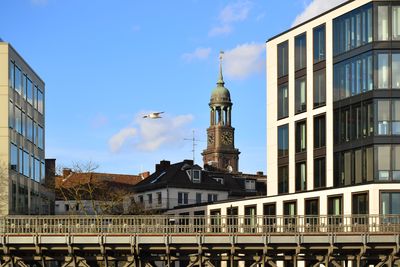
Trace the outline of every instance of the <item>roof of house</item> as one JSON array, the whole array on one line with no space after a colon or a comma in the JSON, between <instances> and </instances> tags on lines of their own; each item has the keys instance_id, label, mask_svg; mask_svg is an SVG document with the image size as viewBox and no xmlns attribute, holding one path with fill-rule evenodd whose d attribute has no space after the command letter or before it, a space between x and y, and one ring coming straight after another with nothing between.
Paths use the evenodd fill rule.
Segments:
<instances>
[{"instance_id":1,"label":"roof of house","mask_svg":"<svg viewBox=\"0 0 400 267\"><path fill-rule=\"evenodd\" d=\"M256 195L258 191L250 192L245 190L245 180L251 179L252 180L257 180L254 175L237 174L218 171L205 171L198 165L193 165L193 160L186 160L171 165L169 161L162 161L156 165L156 171L146 179L134 186L134 190L139 193L168 187L171 188L182 188L202 190L227 191L231 197L239 197L252 195ZM201 178L200 182L192 182L189 175L190 169L193 169L201 171ZM219 183L215 178L223 178L223 184ZM265 186L261 186L260 191L261 193L265 192Z\"/></svg>"},{"instance_id":2,"label":"roof of house","mask_svg":"<svg viewBox=\"0 0 400 267\"><path fill-rule=\"evenodd\" d=\"M201 167L197 165L193 165L193 161L189 160L185 160L171 165L169 161L162 161L156 165L156 171L152 174L146 179L138 183L135 187L135 192L142 192L146 191L159 189L167 187L171 187L193 189L211 190L222 191L229 191L229 189L224 186L213 179L203 172L202 171L201 175L200 183L192 182L188 173L192 169L201 171Z\"/></svg>"}]
</instances>

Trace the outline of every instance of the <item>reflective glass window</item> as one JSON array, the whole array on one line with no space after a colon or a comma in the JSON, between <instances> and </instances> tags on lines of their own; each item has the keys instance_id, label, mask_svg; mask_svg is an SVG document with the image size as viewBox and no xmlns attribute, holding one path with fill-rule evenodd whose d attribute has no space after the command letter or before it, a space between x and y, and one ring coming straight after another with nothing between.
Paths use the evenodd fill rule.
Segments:
<instances>
[{"instance_id":1,"label":"reflective glass window","mask_svg":"<svg viewBox=\"0 0 400 267\"><path fill-rule=\"evenodd\" d=\"M26 80L26 89L27 101L31 104L33 105L33 86L32 82L28 77Z\"/></svg>"},{"instance_id":2,"label":"reflective glass window","mask_svg":"<svg viewBox=\"0 0 400 267\"><path fill-rule=\"evenodd\" d=\"M23 166L24 162L24 158L23 151L20 147L19 150L19 165L18 163L19 167L19 173L22 174L23 174L24 170Z\"/></svg>"},{"instance_id":3,"label":"reflective glass window","mask_svg":"<svg viewBox=\"0 0 400 267\"><path fill-rule=\"evenodd\" d=\"M28 152L26 151L24 151L23 154L23 159L24 163L23 170L23 175L27 176L28 178L30 175L30 157Z\"/></svg>"},{"instance_id":4,"label":"reflective glass window","mask_svg":"<svg viewBox=\"0 0 400 267\"><path fill-rule=\"evenodd\" d=\"M392 39L395 40L400 40L400 6L392 6Z\"/></svg>"},{"instance_id":5,"label":"reflective glass window","mask_svg":"<svg viewBox=\"0 0 400 267\"><path fill-rule=\"evenodd\" d=\"M321 25L321 26L314 28L313 33L313 45L314 59L314 63L316 63L320 61L325 60L325 25Z\"/></svg>"},{"instance_id":6,"label":"reflective glass window","mask_svg":"<svg viewBox=\"0 0 400 267\"><path fill-rule=\"evenodd\" d=\"M306 67L306 33L304 33L300 35L295 37L295 69L297 70L302 69Z\"/></svg>"},{"instance_id":7,"label":"reflective glass window","mask_svg":"<svg viewBox=\"0 0 400 267\"><path fill-rule=\"evenodd\" d=\"M37 137L38 142L37 146L41 149L45 148L44 147L44 132L42 127L40 126L38 126L37 130L38 128L38 137Z\"/></svg>"},{"instance_id":8,"label":"reflective glass window","mask_svg":"<svg viewBox=\"0 0 400 267\"><path fill-rule=\"evenodd\" d=\"M35 159L35 171L34 180L40 182L40 162L36 157Z\"/></svg>"},{"instance_id":9,"label":"reflective glass window","mask_svg":"<svg viewBox=\"0 0 400 267\"><path fill-rule=\"evenodd\" d=\"M295 111L296 113L300 113L306 111L306 89L307 91L306 84L306 77L302 77L298 79L296 79L295 84Z\"/></svg>"},{"instance_id":10,"label":"reflective glass window","mask_svg":"<svg viewBox=\"0 0 400 267\"><path fill-rule=\"evenodd\" d=\"M322 188L326 186L326 171L325 158L316 158L318 159L314 159L314 189L318 188Z\"/></svg>"},{"instance_id":11,"label":"reflective glass window","mask_svg":"<svg viewBox=\"0 0 400 267\"><path fill-rule=\"evenodd\" d=\"M285 84L278 87L278 119L284 118L288 116L288 86L289 85Z\"/></svg>"},{"instance_id":12,"label":"reflective glass window","mask_svg":"<svg viewBox=\"0 0 400 267\"><path fill-rule=\"evenodd\" d=\"M41 162L41 180L44 180L45 178L45 162L43 159Z\"/></svg>"},{"instance_id":13,"label":"reflective glass window","mask_svg":"<svg viewBox=\"0 0 400 267\"><path fill-rule=\"evenodd\" d=\"M381 199L381 206L380 204L381 210L381 214L385 215L396 214L400 214L400 192L383 192L382 191L380 201Z\"/></svg>"},{"instance_id":14,"label":"reflective glass window","mask_svg":"<svg viewBox=\"0 0 400 267\"><path fill-rule=\"evenodd\" d=\"M400 135L400 100L393 100L392 103L392 134L395 135Z\"/></svg>"},{"instance_id":15,"label":"reflective glass window","mask_svg":"<svg viewBox=\"0 0 400 267\"><path fill-rule=\"evenodd\" d=\"M385 41L389 39L389 14L389 7L387 6L378 6L378 27L377 32L378 36L378 40L383 41Z\"/></svg>"},{"instance_id":16,"label":"reflective glass window","mask_svg":"<svg viewBox=\"0 0 400 267\"><path fill-rule=\"evenodd\" d=\"M394 88L399 89L400 87L400 74L399 76L400 70L400 54L398 53L393 53L392 56L392 72L391 70L392 76L392 88Z\"/></svg>"},{"instance_id":17,"label":"reflective glass window","mask_svg":"<svg viewBox=\"0 0 400 267\"><path fill-rule=\"evenodd\" d=\"M392 175L393 180L400 180L400 145L393 145L392 165Z\"/></svg>"},{"instance_id":18,"label":"reflective glass window","mask_svg":"<svg viewBox=\"0 0 400 267\"><path fill-rule=\"evenodd\" d=\"M373 181L374 179L374 171L373 173L374 167L374 151L373 147L369 147L365 149L365 164L364 169L367 182L368 181Z\"/></svg>"},{"instance_id":19,"label":"reflective glass window","mask_svg":"<svg viewBox=\"0 0 400 267\"><path fill-rule=\"evenodd\" d=\"M390 101L388 100L379 100L377 103L377 123L378 135L389 135L390 133Z\"/></svg>"},{"instance_id":20,"label":"reflective glass window","mask_svg":"<svg viewBox=\"0 0 400 267\"><path fill-rule=\"evenodd\" d=\"M15 108L15 127L17 132L21 134L22 134L22 113L20 108L16 107Z\"/></svg>"},{"instance_id":21,"label":"reflective glass window","mask_svg":"<svg viewBox=\"0 0 400 267\"><path fill-rule=\"evenodd\" d=\"M8 115L9 119L9 126L10 128L14 128L15 117L14 114L14 106L12 102L10 100L9 105L9 111Z\"/></svg>"},{"instance_id":22,"label":"reflective glass window","mask_svg":"<svg viewBox=\"0 0 400 267\"><path fill-rule=\"evenodd\" d=\"M381 181L386 181L390 180L391 151L391 149L390 145L383 145L381 146L376 146L376 157L377 165L376 163L377 169L376 167L377 175L377 179Z\"/></svg>"},{"instance_id":23,"label":"reflective glass window","mask_svg":"<svg viewBox=\"0 0 400 267\"><path fill-rule=\"evenodd\" d=\"M306 167L306 162L298 162L300 163L296 163L296 191L304 191L307 189L306 176L307 178Z\"/></svg>"},{"instance_id":24,"label":"reflective glass window","mask_svg":"<svg viewBox=\"0 0 400 267\"><path fill-rule=\"evenodd\" d=\"M378 64L378 79L377 84L378 89L385 89L389 88L389 54L385 53L379 53L377 62Z\"/></svg>"},{"instance_id":25,"label":"reflective glass window","mask_svg":"<svg viewBox=\"0 0 400 267\"><path fill-rule=\"evenodd\" d=\"M27 139L31 141L32 143L33 141L33 120L29 117L27 117Z\"/></svg>"},{"instance_id":26,"label":"reflective glass window","mask_svg":"<svg viewBox=\"0 0 400 267\"><path fill-rule=\"evenodd\" d=\"M39 94L37 95L38 109L39 113L43 114L44 110L44 102L43 104L44 100L43 93L40 89L39 87L37 93Z\"/></svg>"},{"instance_id":27,"label":"reflective glass window","mask_svg":"<svg viewBox=\"0 0 400 267\"><path fill-rule=\"evenodd\" d=\"M354 153L354 179L356 184L359 184L363 182L363 158L362 149L356 149Z\"/></svg>"},{"instance_id":28,"label":"reflective glass window","mask_svg":"<svg viewBox=\"0 0 400 267\"><path fill-rule=\"evenodd\" d=\"M15 89L21 96L22 92L22 73L20 69L16 66L15 67L15 83L14 81L15 87Z\"/></svg>"},{"instance_id":29,"label":"reflective glass window","mask_svg":"<svg viewBox=\"0 0 400 267\"><path fill-rule=\"evenodd\" d=\"M364 194L354 194L352 197L352 214L358 215L361 214L367 214L369 213L368 204L368 194L366 193L362 193Z\"/></svg>"},{"instance_id":30,"label":"reflective glass window","mask_svg":"<svg viewBox=\"0 0 400 267\"><path fill-rule=\"evenodd\" d=\"M18 171L17 167L18 165L18 148L15 144L11 143L10 148L10 168L15 171Z\"/></svg>"},{"instance_id":31,"label":"reflective glass window","mask_svg":"<svg viewBox=\"0 0 400 267\"><path fill-rule=\"evenodd\" d=\"M329 197L328 200L328 215L337 215L335 216L341 215L343 214L342 205L342 197Z\"/></svg>"},{"instance_id":32,"label":"reflective glass window","mask_svg":"<svg viewBox=\"0 0 400 267\"><path fill-rule=\"evenodd\" d=\"M352 162L352 152L350 151L348 151L344 153L343 168L344 166L343 171L344 185L351 185L352 183Z\"/></svg>"},{"instance_id":33,"label":"reflective glass window","mask_svg":"<svg viewBox=\"0 0 400 267\"><path fill-rule=\"evenodd\" d=\"M14 76L15 70L14 71L15 66L14 63L11 61L10 60L9 67L9 86L12 88L14 88L14 80L15 74Z\"/></svg>"},{"instance_id":34,"label":"reflective glass window","mask_svg":"<svg viewBox=\"0 0 400 267\"><path fill-rule=\"evenodd\" d=\"M279 127L278 128L278 157L281 157L288 156L288 151L289 147L288 146L288 126L287 124Z\"/></svg>"},{"instance_id":35,"label":"reflective glass window","mask_svg":"<svg viewBox=\"0 0 400 267\"><path fill-rule=\"evenodd\" d=\"M314 72L313 78L314 82L314 91L313 89L314 95L313 97L314 101L314 107L319 107L325 105L326 91L326 71L327 70L324 69Z\"/></svg>"},{"instance_id":36,"label":"reflective glass window","mask_svg":"<svg viewBox=\"0 0 400 267\"><path fill-rule=\"evenodd\" d=\"M278 168L278 194L287 193L289 192L289 185L288 166L283 166Z\"/></svg>"},{"instance_id":37,"label":"reflective glass window","mask_svg":"<svg viewBox=\"0 0 400 267\"><path fill-rule=\"evenodd\" d=\"M306 129L306 121L296 122L296 141L295 139L296 145L296 152L302 152L306 151L306 143L307 138Z\"/></svg>"},{"instance_id":38,"label":"reflective glass window","mask_svg":"<svg viewBox=\"0 0 400 267\"><path fill-rule=\"evenodd\" d=\"M314 148L320 148L325 146L325 140L326 136L325 127L325 115L323 115L314 118Z\"/></svg>"},{"instance_id":39,"label":"reflective glass window","mask_svg":"<svg viewBox=\"0 0 400 267\"><path fill-rule=\"evenodd\" d=\"M287 41L278 45L278 77L282 77L283 76L288 75L288 41Z\"/></svg>"}]
</instances>

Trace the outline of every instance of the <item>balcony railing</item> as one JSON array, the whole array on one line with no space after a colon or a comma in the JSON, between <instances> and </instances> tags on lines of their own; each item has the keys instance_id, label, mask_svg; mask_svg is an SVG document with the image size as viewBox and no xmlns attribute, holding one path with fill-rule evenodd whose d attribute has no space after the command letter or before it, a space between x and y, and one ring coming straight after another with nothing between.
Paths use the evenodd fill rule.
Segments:
<instances>
[{"instance_id":1,"label":"balcony railing","mask_svg":"<svg viewBox=\"0 0 400 267\"><path fill-rule=\"evenodd\" d=\"M292 234L305 233L309 234L316 233L400 233L400 215L362 215L340 216L179 216L154 215L150 216L42 216L38 217L26 216L12 216L0 218L0 234L8 233L25 234L38 234L93 233L144 234L159 234L178 233L197 234L201 233L226 234L232 233L255 234Z\"/></svg>"}]
</instances>

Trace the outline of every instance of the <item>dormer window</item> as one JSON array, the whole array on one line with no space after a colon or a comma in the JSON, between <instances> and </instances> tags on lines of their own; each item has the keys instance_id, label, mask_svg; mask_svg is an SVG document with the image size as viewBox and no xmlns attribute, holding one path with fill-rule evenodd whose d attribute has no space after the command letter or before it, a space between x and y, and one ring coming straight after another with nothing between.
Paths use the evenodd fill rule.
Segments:
<instances>
[{"instance_id":1,"label":"dormer window","mask_svg":"<svg viewBox=\"0 0 400 267\"><path fill-rule=\"evenodd\" d=\"M256 187L255 189L255 180L246 180L245 183L245 190L248 191L255 191Z\"/></svg>"},{"instance_id":2,"label":"dormer window","mask_svg":"<svg viewBox=\"0 0 400 267\"><path fill-rule=\"evenodd\" d=\"M222 178L213 178L215 181L223 185L224 183L224 179Z\"/></svg>"},{"instance_id":3,"label":"dormer window","mask_svg":"<svg viewBox=\"0 0 400 267\"><path fill-rule=\"evenodd\" d=\"M190 178L193 183L200 183L201 181L201 172L200 170L190 169L191 170L187 170L187 172Z\"/></svg>"}]
</instances>

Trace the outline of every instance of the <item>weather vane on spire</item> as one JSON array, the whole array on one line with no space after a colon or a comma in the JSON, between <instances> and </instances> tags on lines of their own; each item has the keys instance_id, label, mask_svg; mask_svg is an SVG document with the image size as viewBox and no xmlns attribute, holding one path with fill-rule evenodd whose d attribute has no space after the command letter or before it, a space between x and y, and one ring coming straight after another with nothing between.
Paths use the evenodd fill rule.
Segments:
<instances>
[{"instance_id":1,"label":"weather vane on spire","mask_svg":"<svg viewBox=\"0 0 400 267\"><path fill-rule=\"evenodd\" d=\"M222 85L224 84L222 72L222 63L224 55L224 51L221 50L219 54L220 66L219 76L219 80L218 80L217 84L222 84Z\"/></svg>"}]
</instances>

